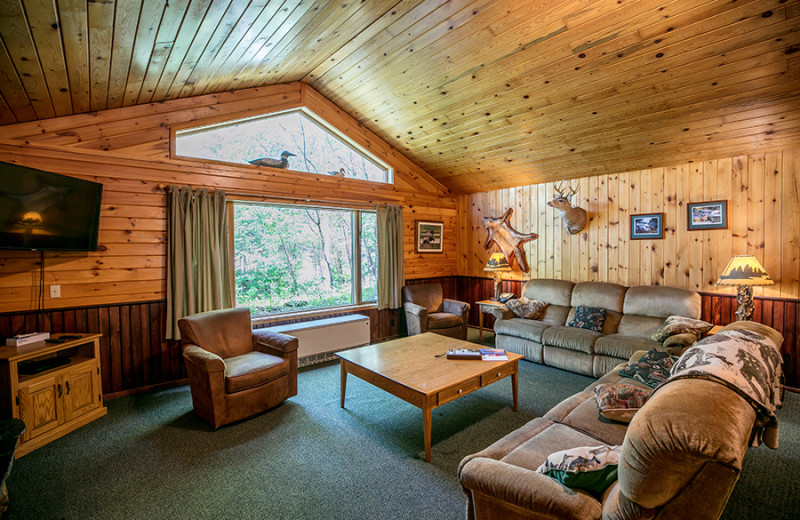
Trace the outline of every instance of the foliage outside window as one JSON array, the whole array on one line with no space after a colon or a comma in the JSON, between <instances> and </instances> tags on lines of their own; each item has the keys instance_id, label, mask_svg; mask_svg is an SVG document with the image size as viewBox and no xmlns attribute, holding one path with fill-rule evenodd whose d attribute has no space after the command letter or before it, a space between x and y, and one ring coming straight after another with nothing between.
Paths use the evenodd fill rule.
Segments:
<instances>
[{"instance_id":1,"label":"foliage outside window","mask_svg":"<svg viewBox=\"0 0 800 520\"><path fill-rule=\"evenodd\" d=\"M232 163L247 164L262 158L279 160L284 151L290 153L286 169L325 175L331 175L387 183L391 183L391 169L335 129L325 123L305 108L291 111L185 130L176 132L175 151L177 155Z\"/></svg>"},{"instance_id":2,"label":"foliage outside window","mask_svg":"<svg viewBox=\"0 0 800 520\"><path fill-rule=\"evenodd\" d=\"M376 213L365 211L294 206L281 206L236 202L233 221L235 292L237 306L246 306L255 315L307 310L372 302L377 301L377 236Z\"/></svg>"}]
</instances>

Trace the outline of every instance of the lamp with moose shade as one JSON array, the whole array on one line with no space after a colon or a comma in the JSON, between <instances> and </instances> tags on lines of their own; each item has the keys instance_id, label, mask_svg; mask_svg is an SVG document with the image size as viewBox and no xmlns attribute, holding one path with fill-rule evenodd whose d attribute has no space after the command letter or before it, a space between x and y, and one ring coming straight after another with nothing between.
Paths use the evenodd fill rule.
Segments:
<instances>
[{"instance_id":1,"label":"lamp with moose shade","mask_svg":"<svg viewBox=\"0 0 800 520\"><path fill-rule=\"evenodd\" d=\"M500 272L510 272L512 269L503 253L495 252L490 257L484 269L484 271L493 273L494 279L494 300L499 300L501 285L500 276Z\"/></svg>"},{"instance_id":2,"label":"lamp with moose shade","mask_svg":"<svg viewBox=\"0 0 800 520\"><path fill-rule=\"evenodd\" d=\"M735 255L730 261L717 282L716 286L738 286L736 316L739 321L750 321L754 310L753 295L753 286L760 286L773 285L774 283L756 258L752 255Z\"/></svg>"}]
</instances>

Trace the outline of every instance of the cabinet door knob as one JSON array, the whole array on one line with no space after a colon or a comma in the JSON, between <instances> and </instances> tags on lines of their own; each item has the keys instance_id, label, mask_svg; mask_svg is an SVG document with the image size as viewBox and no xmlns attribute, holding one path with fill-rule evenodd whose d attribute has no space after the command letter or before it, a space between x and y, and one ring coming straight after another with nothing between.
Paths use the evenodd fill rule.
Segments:
<instances>
[{"instance_id":1,"label":"cabinet door knob","mask_svg":"<svg viewBox=\"0 0 800 520\"><path fill-rule=\"evenodd\" d=\"M66 394L69 395L70 391L70 383L68 382L66 382Z\"/></svg>"},{"instance_id":2,"label":"cabinet door knob","mask_svg":"<svg viewBox=\"0 0 800 520\"><path fill-rule=\"evenodd\" d=\"M58 396L59 398L62 397L63 393L62 385L60 384L58 384L57 387L58 392Z\"/></svg>"}]
</instances>

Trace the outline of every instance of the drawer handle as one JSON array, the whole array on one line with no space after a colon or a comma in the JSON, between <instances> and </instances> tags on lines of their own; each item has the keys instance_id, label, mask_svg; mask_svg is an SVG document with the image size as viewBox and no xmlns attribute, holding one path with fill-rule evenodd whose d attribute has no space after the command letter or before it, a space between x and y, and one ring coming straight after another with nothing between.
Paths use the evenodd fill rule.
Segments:
<instances>
[{"instance_id":1,"label":"drawer handle","mask_svg":"<svg viewBox=\"0 0 800 520\"><path fill-rule=\"evenodd\" d=\"M63 393L62 385L60 384L57 385L58 396L59 398L62 397Z\"/></svg>"},{"instance_id":2,"label":"drawer handle","mask_svg":"<svg viewBox=\"0 0 800 520\"><path fill-rule=\"evenodd\" d=\"M459 389L458 391L458 395L459 394L463 393L463 389Z\"/></svg>"},{"instance_id":3,"label":"drawer handle","mask_svg":"<svg viewBox=\"0 0 800 520\"><path fill-rule=\"evenodd\" d=\"M501 376L501 372L497 372L496 377L500 377Z\"/></svg>"}]
</instances>

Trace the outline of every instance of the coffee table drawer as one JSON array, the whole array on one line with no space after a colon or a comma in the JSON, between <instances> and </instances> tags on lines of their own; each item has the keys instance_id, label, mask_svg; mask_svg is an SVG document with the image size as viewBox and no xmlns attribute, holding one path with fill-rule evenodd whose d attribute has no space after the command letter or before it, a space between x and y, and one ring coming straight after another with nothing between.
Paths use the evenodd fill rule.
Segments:
<instances>
[{"instance_id":1,"label":"coffee table drawer","mask_svg":"<svg viewBox=\"0 0 800 520\"><path fill-rule=\"evenodd\" d=\"M481 376L481 387L486 386L498 380L508 376L514 373L514 364L507 364Z\"/></svg>"},{"instance_id":2,"label":"coffee table drawer","mask_svg":"<svg viewBox=\"0 0 800 520\"><path fill-rule=\"evenodd\" d=\"M480 388L480 378L476 377L465 381L459 384L441 391L438 394L438 405L442 405Z\"/></svg>"}]
</instances>

